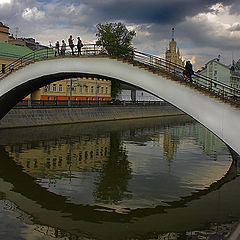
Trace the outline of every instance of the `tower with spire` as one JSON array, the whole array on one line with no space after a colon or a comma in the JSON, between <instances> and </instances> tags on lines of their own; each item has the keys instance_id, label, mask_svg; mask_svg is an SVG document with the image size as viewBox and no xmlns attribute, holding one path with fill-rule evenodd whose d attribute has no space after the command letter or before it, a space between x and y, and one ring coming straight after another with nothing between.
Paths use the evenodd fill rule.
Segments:
<instances>
[{"instance_id":1,"label":"tower with spire","mask_svg":"<svg viewBox=\"0 0 240 240\"><path fill-rule=\"evenodd\" d=\"M169 48L166 48L165 56L165 60L178 64L182 66L184 66L184 63L181 57L180 58L180 53L179 48L176 47L176 41L174 39L174 28L172 28L172 38L170 42L169 43Z\"/></svg>"}]
</instances>

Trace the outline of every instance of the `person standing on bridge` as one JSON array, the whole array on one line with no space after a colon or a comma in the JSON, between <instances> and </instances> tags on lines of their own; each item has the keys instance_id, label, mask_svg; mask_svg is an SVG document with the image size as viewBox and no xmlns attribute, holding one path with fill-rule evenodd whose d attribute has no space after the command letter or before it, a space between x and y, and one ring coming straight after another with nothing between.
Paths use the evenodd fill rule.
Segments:
<instances>
[{"instance_id":1,"label":"person standing on bridge","mask_svg":"<svg viewBox=\"0 0 240 240\"><path fill-rule=\"evenodd\" d=\"M78 56L81 55L81 49L83 46L83 44L80 38L81 37L76 38L78 39L77 46L78 52Z\"/></svg>"},{"instance_id":2,"label":"person standing on bridge","mask_svg":"<svg viewBox=\"0 0 240 240\"><path fill-rule=\"evenodd\" d=\"M183 72L184 75L186 75L190 82L191 84L193 82L192 77L192 76L194 73L192 67L192 65L190 61L187 61L185 66L185 70Z\"/></svg>"},{"instance_id":3,"label":"person standing on bridge","mask_svg":"<svg viewBox=\"0 0 240 240\"><path fill-rule=\"evenodd\" d=\"M74 43L73 42L74 38L73 40L72 36L71 34L68 40L69 45L72 51L72 55L74 55Z\"/></svg>"},{"instance_id":4,"label":"person standing on bridge","mask_svg":"<svg viewBox=\"0 0 240 240\"><path fill-rule=\"evenodd\" d=\"M60 55L59 49L60 47L59 41L57 41L55 47L55 57L57 54Z\"/></svg>"},{"instance_id":5,"label":"person standing on bridge","mask_svg":"<svg viewBox=\"0 0 240 240\"><path fill-rule=\"evenodd\" d=\"M64 40L62 40L61 53L62 56L65 56L66 46L66 44Z\"/></svg>"}]
</instances>

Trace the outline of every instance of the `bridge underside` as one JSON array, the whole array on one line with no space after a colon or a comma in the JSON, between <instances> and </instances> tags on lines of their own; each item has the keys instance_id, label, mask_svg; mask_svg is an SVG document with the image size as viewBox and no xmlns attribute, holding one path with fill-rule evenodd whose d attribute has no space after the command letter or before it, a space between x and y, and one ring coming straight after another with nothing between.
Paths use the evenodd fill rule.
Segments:
<instances>
[{"instance_id":1,"label":"bridge underside","mask_svg":"<svg viewBox=\"0 0 240 240\"><path fill-rule=\"evenodd\" d=\"M240 152L240 146L239 142L240 136L240 126L239 122L240 116L240 111L229 104L223 102L216 98L210 96L194 88L176 81L169 76L159 73L154 73L150 70L124 62L105 57L82 57L80 58L58 58L45 61L37 62L10 74L9 76L0 81L0 101L1 113L0 117L2 117L20 100L33 91L50 83L56 81L69 77L86 76L99 76L110 79L117 79L125 83L145 90L159 97L175 106L201 123L220 138L239 154Z\"/></svg>"},{"instance_id":2,"label":"bridge underside","mask_svg":"<svg viewBox=\"0 0 240 240\"><path fill-rule=\"evenodd\" d=\"M0 97L0 108L1 110L0 115L0 119L2 119L17 103L33 92L45 86L54 82L69 78L86 77L97 77L102 78L105 76L103 76L96 74L90 74L75 72L62 72L58 73L52 74L41 76L23 83L22 84L15 87ZM129 88L125 85L123 86L127 89L140 89L129 85ZM113 78L109 78L105 77L106 80L106 78L110 80Z\"/></svg>"}]
</instances>

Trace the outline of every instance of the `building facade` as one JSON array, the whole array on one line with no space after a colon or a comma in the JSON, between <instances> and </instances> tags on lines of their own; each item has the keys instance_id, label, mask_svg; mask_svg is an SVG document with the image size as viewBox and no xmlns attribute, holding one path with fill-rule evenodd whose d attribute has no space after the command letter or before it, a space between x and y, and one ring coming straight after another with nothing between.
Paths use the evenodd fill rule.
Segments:
<instances>
[{"instance_id":1,"label":"building facade","mask_svg":"<svg viewBox=\"0 0 240 240\"><path fill-rule=\"evenodd\" d=\"M169 43L169 48L166 48L165 55L165 60L167 60L167 61L175 63L179 65L184 66L184 63L181 57L180 56L180 52L178 47L177 49L177 44L175 40L174 39L174 27L172 30L172 38L170 42Z\"/></svg>"},{"instance_id":2,"label":"building facade","mask_svg":"<svg viewBox=\"0 0 240 240\"><path fill-rule=\"evenodd\" d=\"M132 92L134 91L126 89L122 89L121 93L119 94L117 98L122 101L161 101L161 99L145 91L141 90L134 90L135 94L134 98L136 99L133 99Z\"/></svg>"},{"instance_id":3,"label":"building facade","mask_svg":"<svg viewBox=\"0 0 240 240\"><path fill-rule=\"evenodd\" d=\"M198 72L201 74L208 77L225 84L230 85L231 75L231 71L229 67L221 63L218 58L215 58L206 63L205 67L201 68L203 69Z\"/></svg>"},{"instance_id":4,"label":"building facade","mask_svg":"<svg viewBox=\"0 0 240 240\"><path fill-rule=\"evenodd\" d=\"M72 100L79 101L83 100L88 101L97 101L95 100L106 101L111 100L111 81L109 80L98 78L85 77L81 78L72 78L59 81L52 83L38 90L35 94L34 100ZM30 96L27 97L30 98Z\"/></svg>"},{"instance_id":5,"label":"building facade","mask_svg":"<svg viewBox=\"0 0 240 240\"><path fill-rule=\"evenodd\" d=\"M236 63L233 61L231 69L231 75L230 82L231 86L238 89L239 91L240 89L240 58Z\"/></svg>"}]
</instances>

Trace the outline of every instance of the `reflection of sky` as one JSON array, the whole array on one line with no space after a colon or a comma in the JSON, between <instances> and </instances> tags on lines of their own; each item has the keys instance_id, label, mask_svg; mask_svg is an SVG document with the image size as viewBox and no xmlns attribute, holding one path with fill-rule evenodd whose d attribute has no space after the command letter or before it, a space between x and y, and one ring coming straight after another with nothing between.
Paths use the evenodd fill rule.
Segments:
<instances>
[{"instance_id":1,"label":"reflection of sky","mask_svg":"<svg viewBox=\"0 0 240 240\"><path fill-rule=\"evenodd\" d=\"M173 159L169 160L165 157L162 145L157 145L150 141L142 143L126 141L124 143L132 172L132 177L128 183L128 190L131 196L129 199L123 199L117 205L105 206L112 207L117 209L126 208L149 207L161 204L165 201L178 200L184 196L189 196L193 192L207 187L224 176L231 164L231 157L226 148L223 152L215 156L205 154L202 150L202 147L190 139L186 138L180 141L176 148L176 152L173 156ZM55 181L50 182L46 179L41 179L40 184L55 193L66 196L70 202L85 204L94 204L93 193L95 189L95 182L99 175L97 172L72 172L72 177L59 179Z\"/></svg>"},{"instance_id":2,"label":"reflection of sky","mask_svg":"<svg viewBox=\"0 0 240 240\"><path fill-rule=\"evenodd\" d=\"M128 204L139 205L138 207L145 205L159 204L162 201L176 200L181 197L190 195L194 191L206 188L214 182L222 178L228 170L231 164L232 159L225 146L225 151L215 157L206 154L202 151L202 147L186 138L181 140L177 147L176 152L172 160L167 160L163 152L163 147L160 145L152 144L152 142L145 142L145 146L141 146L137 143L128 141L124 143L128 154L128 159L131 163L131 167L133 172L133 176L129 183L129 190L134 193L132 199L128 200Z\"/></svg>"},{"instance_id":3,"label":"reflection of sky","mask_svg":"<svg viewBox=\"0 0 240 240\"><path fill-rule=\"evenodd\" d=\"M47 179L43 179L39 180L40 185L49 189L50 191L60 195L67 196L68 200L69 201L73 203L92 204L93 204L92 194L94 190L94 183L97 172L72 172L71 174L71 178L65 178L59 179L55 181L50 181Z\"/></svg>"}]
</instances>

